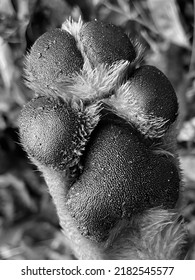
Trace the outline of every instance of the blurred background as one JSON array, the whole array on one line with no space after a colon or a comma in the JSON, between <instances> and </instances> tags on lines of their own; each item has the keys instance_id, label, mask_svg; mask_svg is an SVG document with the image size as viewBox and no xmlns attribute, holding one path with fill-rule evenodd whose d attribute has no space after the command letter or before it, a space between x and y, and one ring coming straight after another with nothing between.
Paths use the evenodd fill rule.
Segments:
<instances>
[{"instance_id":1,"label":"blurred background","mask_svg":"<svg viewBox=\"0 0 195 280\"><path fill-rule=\"evenodd\" d=\"M70 17L77 21L81 17L85 22L96 18L122 27L125 32L138 39L144 46L146 50L145 63L154 65L166 74L172 83L177 93L180 104L180 122L177 140L185 186L184 191L184 208L183 213L188 225L191 243L190 259L195 259L195 141L195 16L195 1L190 0L68 0L0 0L0 259L75 259L65 244L59 225L55 210L43 179L37 170L29 161L20 146L19 141L17 123L17 118L22 106L33 97L33 93L23 83L23 68L24 56L38 37L51 28L60 27L64 21Z\"/></svg>"}]
</instances>

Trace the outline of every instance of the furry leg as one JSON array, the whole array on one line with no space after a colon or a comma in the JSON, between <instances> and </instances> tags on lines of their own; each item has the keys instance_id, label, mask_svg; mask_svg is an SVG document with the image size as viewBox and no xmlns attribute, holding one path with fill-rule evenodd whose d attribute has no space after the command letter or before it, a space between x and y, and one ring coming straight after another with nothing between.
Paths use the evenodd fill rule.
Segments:
<instances>
[{"instance_id":1,"label":"furry leg","mask_svg":"<svg viewBox=\"0 0 195 280\"><path fill-rule=\"evenodd\" d=\"M149 259L162 260L178 259L182 258L186 255L187 233L184 222L175 210L165 210L158 208L155 209L150 209L143 214L132 217L131 221L123 220L113 229L107 242L105 251L107 255L108 259L140 259L145 260Z\"/></svg>"}]
</instances>

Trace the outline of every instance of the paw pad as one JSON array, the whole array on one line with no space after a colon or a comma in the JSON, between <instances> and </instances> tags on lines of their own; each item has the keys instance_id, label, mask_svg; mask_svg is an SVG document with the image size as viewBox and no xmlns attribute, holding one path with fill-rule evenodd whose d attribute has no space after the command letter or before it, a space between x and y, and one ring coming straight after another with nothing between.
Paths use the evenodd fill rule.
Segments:
<instances>
[{"instance_id":1,"label":"paw pad","mask_svg":"<svg viewBox=\"0 0 195 280\"><path fill-rule=\"evenodd\" d=\"M40 97L34 99L27 104L22 111L19 120L21 142L32 160L39 166L39 164L61 171L79 170L72 184L64 201L82 234L97 241L105 240L108 236L110 230L122 219L130 219L135 214L154 207L173 208L179 196L180 176L175 153L175 159L166 153L154 153L153 146L170 140L169 130L177 118L178 110L177 98L174 89L164 74L156 68L148 65L139 66L141 49L120 28L113 25L95 21L84 24L80 21L76 23L68 21L64 23L62 29L55 29L44 34L36 41L26 59L26 77L28 84Z\"/></svg>"}]
</instances>

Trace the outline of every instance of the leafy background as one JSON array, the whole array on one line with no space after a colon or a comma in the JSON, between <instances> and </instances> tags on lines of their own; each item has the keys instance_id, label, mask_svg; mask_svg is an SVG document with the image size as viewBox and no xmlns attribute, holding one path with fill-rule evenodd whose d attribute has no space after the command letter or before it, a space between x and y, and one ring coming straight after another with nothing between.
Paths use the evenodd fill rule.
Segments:
<instances>
[{"instance_id":1,"label":"leafy background","mask_svg":"<svg viewBox=\"0 0 195 280\"><path fill-rule=\"evenodd\" d=\"M0 7L0 259L74 259L62 235L54 207L43 179L35 167L31 164L22 150L19 143L17 122L17 118L22 106L33 97L33 93L23 84L23 63L25 54L40 35L52 28L59 27L70 16L76 20L81 16L85 22L95 18L119 25L130 35L139 39L146 49L145 63L155 65L165 73L171 81L177 93L180 104L180 121L177 141L185 186L184 193L184 207L183 213L188 225L191 243L189 258L195 259L194 241L195 237L195 96L195 30L194 25L195 3L191 0L106 0L55 0L51 1L43 0L0 0Z\"/></svg>"}]
</instances>

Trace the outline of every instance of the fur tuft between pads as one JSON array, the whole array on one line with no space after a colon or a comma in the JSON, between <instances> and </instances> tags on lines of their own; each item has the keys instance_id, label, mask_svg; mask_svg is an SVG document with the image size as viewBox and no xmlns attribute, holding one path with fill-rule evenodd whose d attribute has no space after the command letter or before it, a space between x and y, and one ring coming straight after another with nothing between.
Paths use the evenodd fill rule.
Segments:
<instances>
[{"instance_id":1,"label":"fur tuft between pads","mask_svg":"<svg viewBox=\"0 0 195 280\"><path fill-rule=\"evenodd\" d=\"M79 98L90 103L101 101L108 105L111 111L115 114L123 118L130 123L135 125L135 126L145 137L156 138L160 138L164 135L166 130L165 127L167 120L161 117L157 117L152 114L146 114L141 110L135 99L132 98L131 93L131 83L125 79L126 75L131 72L141 63L145 50L137 39L131 39L133 45L136 51L136 57L134 61L130 63L129 61L125 60L117 61L110 66L102 63L97 63L93 68L90 62L83 47L79 34L83 24L81 18L76 22L70 19L64 22L62 26L62 29L70 33L76 40L78 49L81 51L84 61L83 69L73 77L69 78L69 76L59 83L57 89L57 94L62 96L62 92L68 92L71 96Z\"/></svg>"}]
</instances>

